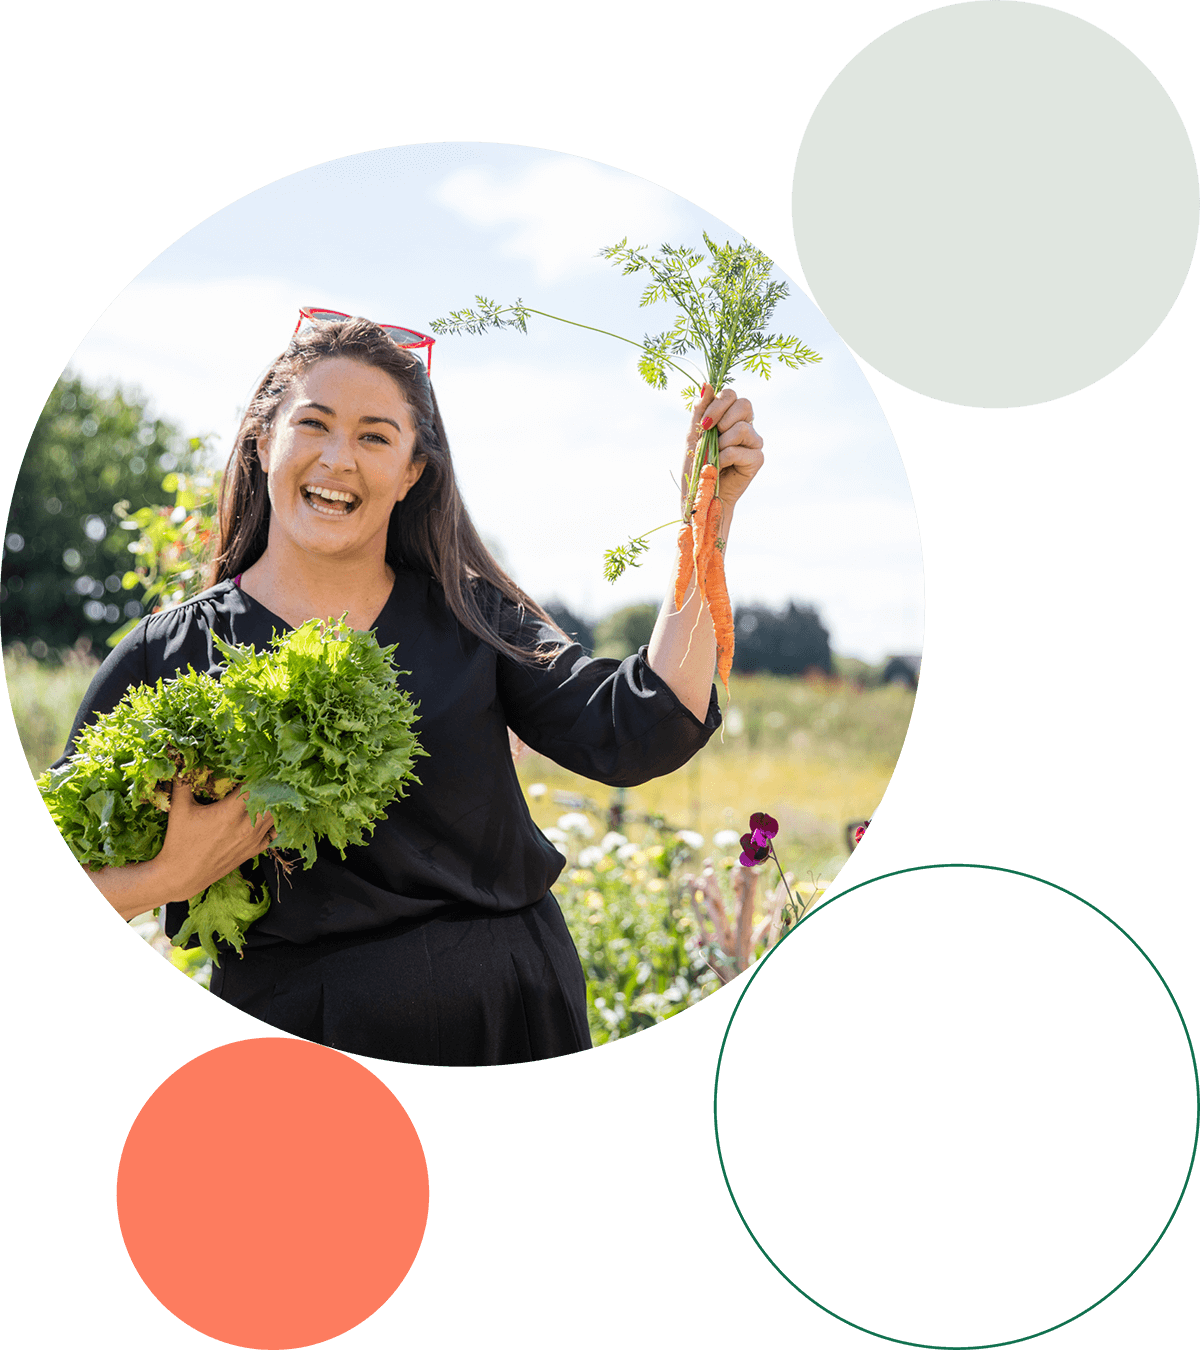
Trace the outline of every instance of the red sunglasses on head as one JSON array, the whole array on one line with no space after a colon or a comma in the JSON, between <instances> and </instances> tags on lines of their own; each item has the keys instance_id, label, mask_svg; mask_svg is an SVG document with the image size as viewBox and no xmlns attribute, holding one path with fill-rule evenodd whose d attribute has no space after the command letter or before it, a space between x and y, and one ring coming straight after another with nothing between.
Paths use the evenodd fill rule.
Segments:
<instances>
[{"instance_id":1,"label":"red sunglasses on head","mask_svg":"<svg viewBox=\"0 0 1200 1350\"><path fill-rule=\"evenodd\" d=\"M436 341L433 337L405 327L385 324L378 324L388 337L400 347L411 350L425 349L427 361L427 372L431 372L432 347ZM334 322L349 320L355 316L328 309L315 307L301 307L300 314L294 333L298 333L305 323Z\"/></svg>"}]
</instances>

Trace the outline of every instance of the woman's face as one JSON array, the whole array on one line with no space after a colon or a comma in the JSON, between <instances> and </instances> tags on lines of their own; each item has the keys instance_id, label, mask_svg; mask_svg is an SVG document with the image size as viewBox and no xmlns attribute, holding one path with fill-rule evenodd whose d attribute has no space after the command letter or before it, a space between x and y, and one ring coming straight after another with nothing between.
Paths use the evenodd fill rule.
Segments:
<instances>
[{"instance_id":1,"label":"woman's face","mask_svg":"<svg viewBox=\"0 0 1200 1350\"><path fill-rule=\"evenodd\" d=\"M391 511L419 479L425 463L412 459L416 432L412 410L392 377L380 369L346 358L327 358L298 377L279 408L268 433L259 439L258 456L267 477L272 514L269 543L285 543L309 553L355 561L383 556Z\"/></svg>"}]
</instances>

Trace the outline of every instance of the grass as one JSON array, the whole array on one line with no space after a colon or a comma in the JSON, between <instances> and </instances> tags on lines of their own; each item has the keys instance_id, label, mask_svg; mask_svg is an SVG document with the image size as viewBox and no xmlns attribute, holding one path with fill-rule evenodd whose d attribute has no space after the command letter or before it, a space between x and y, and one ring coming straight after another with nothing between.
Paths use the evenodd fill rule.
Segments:
<instances>
[{"instance_id":1,"label":"grass","mask_svg":"<svg viewBox=\"0 0 1200 1350\"><path fill-rule=\"evenodd\" d=\"M29 655L23 644L15 642L3 652L5 678L18 732L31 773L37 777L62 753L76 714L99 663L94 657L71 649L61 653L60 662L40 661Z\"/></svg>"}]
</instances>

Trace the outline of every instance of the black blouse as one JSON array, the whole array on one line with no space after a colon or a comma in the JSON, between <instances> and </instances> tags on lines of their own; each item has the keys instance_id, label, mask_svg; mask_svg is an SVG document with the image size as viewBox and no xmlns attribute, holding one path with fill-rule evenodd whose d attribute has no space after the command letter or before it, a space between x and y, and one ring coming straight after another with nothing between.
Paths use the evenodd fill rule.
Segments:
<instances>
[{"instance_id":1,"label":"black blouse","mask_svg":"<svg viewBox=\"0 0 1200 1350\"><path fill-rule=\"evenodd\" d=\"M400 683L420 705L415 729L428 756L415 762L420 782L390 808L365 846L348 849L345 861L323 841L312 869L295 866L286 878L267 859L249 873L270 889L272 908L248 931L248 945L259 946L367 931L402 920L431 916L464 902L494 914L524 909L546 896L566 861L532 821L513 765L507 727L529 746L568 769L612 786L632 786L678 769L700 750L720 723L715 686L702 724L648 666L645 648L622 661L587 658L576 643L566 647L549 665L527 665L507 658L460 626L435 580L416 572L400 571L374 629L380 645L398 644L393 657ZM115 707L129 688L193 668L219 677L223 667L211 635L261 649L290 626L228 580L171 609L149 616L119 644L99 669L83 701L62 760L68 758L80 728ZM529 648L562 642L558 633L487 586L480 592L489 618L508 641ZM187 910L183 903L167 905L167 932L177 932Z\"/></svg>"}]
</instances>

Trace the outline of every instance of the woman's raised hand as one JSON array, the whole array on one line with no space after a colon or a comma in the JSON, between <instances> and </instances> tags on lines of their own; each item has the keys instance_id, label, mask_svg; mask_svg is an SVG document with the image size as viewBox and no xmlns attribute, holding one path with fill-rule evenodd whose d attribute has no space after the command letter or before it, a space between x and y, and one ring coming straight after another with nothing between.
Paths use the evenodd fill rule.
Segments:
<instances>
[{"instance_id":1,"label":"woman's raised hand","mask_svg":"<svg viewBox=\"0 0 1200 1350\"><path fill-rule=\"evenodd\" d=\"M716 394L706 383L693 407L688 434L683 479L685 486L690 475L694 451L701 433L714 425L719 433L720 494L726 518L765 460L762 451L763 441L753 426L753 409L748 399L738 397L735 390L727 388Z\"/></svg>"}]
</instances>

